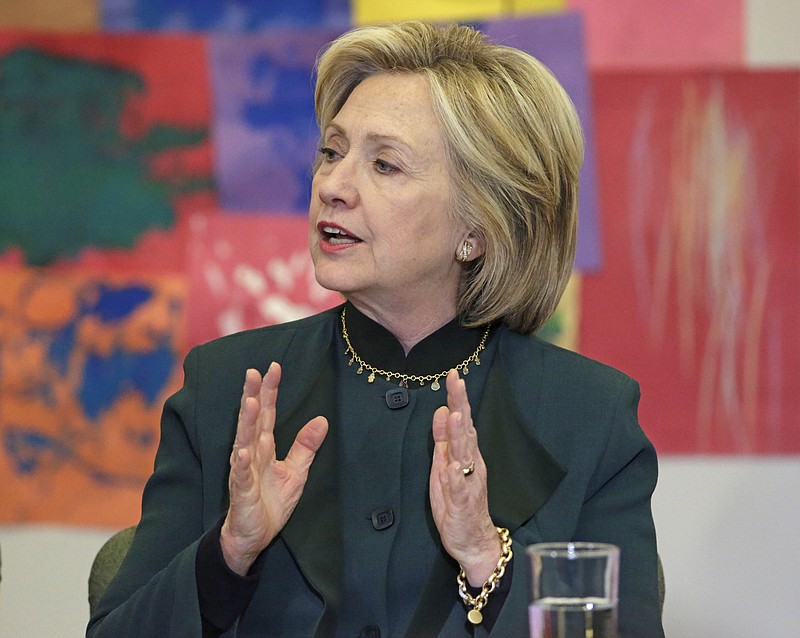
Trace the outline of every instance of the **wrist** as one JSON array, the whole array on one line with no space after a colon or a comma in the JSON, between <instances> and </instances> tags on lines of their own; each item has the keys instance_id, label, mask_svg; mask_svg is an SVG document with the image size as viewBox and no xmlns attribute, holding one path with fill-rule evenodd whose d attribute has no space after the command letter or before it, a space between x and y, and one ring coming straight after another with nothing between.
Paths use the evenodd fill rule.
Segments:
<instances>
[{"instance_id":1,"label":"wrist","mask_svg":"<svg viewBox=\"0 0 800 638\"><path fill-rule=\"evenodd\" d=\"M463 565L458 575L457 580L459 594L465 605L472 608L467 615L469 622L474 625L482 624L483 619L482 610L487 603L489 595L496 589L505 573L506 567L513 557L512 544L508 528L496 528L497 536L501 544L501 552L500 556L487 580L480 585L472 585L476 588L480 586L480 593L474 597L466 588L467 579Z\"/></svg>"},{"instance_id":2,"label":"wrist","mask_svg":"<svg viewBox=\"0 0 800 638\"><path fill-rule=\"evenodd\" d=\"M498 546L497 551L490 554L486 554L481 560L470 567L462 566L467 581L470 586L476 588L480 588L488 579L493 572L502 555L502 549Z\"/></svg>"},{"instance_id":3,"label":"wrist","mask_svg":"<svg viewBox=\"0 0 800 638\"><path fill-rule=\"evenodd\" d=\"M480 549L464 560L458 562L470 586L480 588L489 578L495 569L503 554L503 543L497 529L493 525L489 531L489 535L481 545Z\"/></svg>"},{"instance_id":4,"label":"wrist","mask_svg":"<svg viewBox=\"0 0 800 638\"><path fill-rule=\"evenodd\" d=\"M223 524L220 533L220 545L223 557L228 567L234 572L241 576L245 576L261 551L255 552L246 548L247 543L243 543L232 535L227 520Z\"/></svg>"}]
</instances>

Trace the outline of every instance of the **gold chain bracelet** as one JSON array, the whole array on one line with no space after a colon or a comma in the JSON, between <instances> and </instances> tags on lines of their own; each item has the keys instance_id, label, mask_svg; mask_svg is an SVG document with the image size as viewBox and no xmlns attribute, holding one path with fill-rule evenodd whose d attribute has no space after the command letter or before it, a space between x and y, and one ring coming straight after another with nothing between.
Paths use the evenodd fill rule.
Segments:
<instances>
[{"instance_id":1,"label":"gold chain bracelet","mask_svg":"<svg viewBox=\"0 0 800 638\"><path fill-rule=\"evenodd\" d=\"M489 595L493 592L505 572L505 568L513 556L512 543L508 528L496 528L502 543L502 553L497 565L488 579L483 585L479 594L474 598L468 591L466 585L466 575L463 568L460 569L457 579L459 594L465 605L473 607L466 616L471 624L476 625L481 623L483 619L481 609L487 604Z\"/></svg>"}]
</instances>

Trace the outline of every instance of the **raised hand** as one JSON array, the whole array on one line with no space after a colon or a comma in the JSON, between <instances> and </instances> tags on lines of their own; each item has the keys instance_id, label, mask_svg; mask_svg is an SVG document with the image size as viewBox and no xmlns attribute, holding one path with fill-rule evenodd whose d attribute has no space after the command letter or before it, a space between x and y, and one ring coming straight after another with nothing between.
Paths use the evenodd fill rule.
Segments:
<instances>
[{"instance_id":1,"label":"raised hand","mask_svg":"<svg viewBox=\"0 0 800 638\"><path fill-rule=\"evenodd\" d=\"M281 461L276 459L274 433L278 388L281 376L281 366L273 361L263 379L257 370L247 369L240 407L236 436L230 459L231 468L229 478L230 505L221 533L222 551L228 566L237 573L244 576L256 558L279 533L296 507L305 485L310 466L327 433L328 423L324 417L315 417L300 430L285 459Z\"/></svg>"},{"instance_id":2,"label":"raised hand","mask_svg":"<svg viewBox=\"0 0 800 638\"><path fill-rule=\"evenodd\" d=\"M502 553L502 547L495 527L489 515L486 467L478 447L477 433L473 425L464 379L459 378L457 371L451 369L446 378L447 406L439 407L433 417L434 452L430 480L430 495L433 517L445 549L462 567L471 585L480 587L492 573Z\"/></svg>"}]
</instances>

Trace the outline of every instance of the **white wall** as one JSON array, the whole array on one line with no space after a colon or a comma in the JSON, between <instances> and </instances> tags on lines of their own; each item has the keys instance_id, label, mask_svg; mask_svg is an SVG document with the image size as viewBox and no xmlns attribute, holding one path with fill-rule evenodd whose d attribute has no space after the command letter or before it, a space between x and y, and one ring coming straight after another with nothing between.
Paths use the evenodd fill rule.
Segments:
<instances>
[{"instance_id":1,"label":"white wall","mask_svg":"<svg viewBox=\"0 0 800 638\"><path fill-rule=\"evenodd\" d=\"M797 67L800 62L800 40L797 36L800 25L800 3L796 0L745 0L745 56L748 63L756 67L775 66L792 66Z\"/></svg>"},{"instance_id":2,"label":"white wall","mask_svg":"<svg viewBox=\"0 0 800 638\"><path fill-rule=\"evenodd\" d=\"M796 638L800 633L797 627L797 604L800 552L800 458L771 459L733 458L664 457L653 506L667 586L664 623L668 638ZM22 526L0 528L0 544L2 548L2 582L0 586L0 638L80 638L88 619L87 578L94 555L111 531Z\"/></svg>"},{"instance_id":3,"label":"white wall","mask_svg":"<svg viewBox=\"0 0 800 638\"><path fill-rule=\"evenodd\" d=\"M2 554L2 581L0 585L0 638L79 638L83 636L88 618L88 574L94 555L113 531L47 526L0 526L0 550Z\"/></svg>"},{"instance_id":4,"label":"white wall","mask_svg":"<svg viewBox=\"0 0 800 638\"><path fill-rule=\"evenodd\" d=\"M797 620L798 573L800 569L800 458L765 459L722 457L718 458L666 457L661 460L659 482L654 498L653 505L666 581L664 627L668 638L796 638L800 633Z\"/></svg>"}]
</instances>

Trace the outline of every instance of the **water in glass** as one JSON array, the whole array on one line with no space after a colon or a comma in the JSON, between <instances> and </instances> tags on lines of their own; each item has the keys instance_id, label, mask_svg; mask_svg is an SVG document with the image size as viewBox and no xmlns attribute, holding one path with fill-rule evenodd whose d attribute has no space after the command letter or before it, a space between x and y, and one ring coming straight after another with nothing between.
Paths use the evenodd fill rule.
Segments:
<instances>
[{"instance_id":1,"label":"water in glass","mask_svg":"<svg viewBox=\"0 0 800 638\"><path fill-rule=\"evenodd\" d=\"M617 638L616 605L607 599L590 597L584 598L572 598L544 597L529 606L531 638Z\"/></svg>"}]
</instances>

